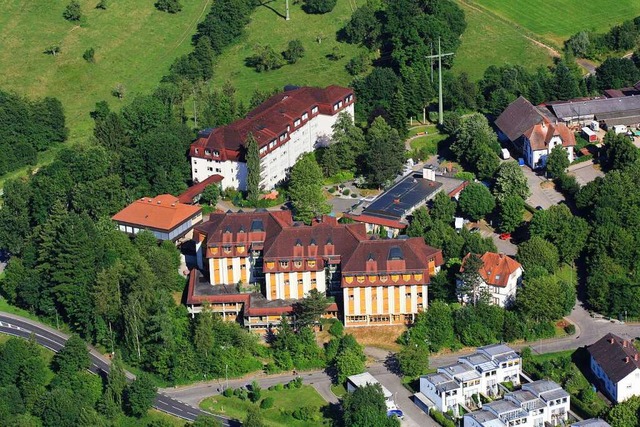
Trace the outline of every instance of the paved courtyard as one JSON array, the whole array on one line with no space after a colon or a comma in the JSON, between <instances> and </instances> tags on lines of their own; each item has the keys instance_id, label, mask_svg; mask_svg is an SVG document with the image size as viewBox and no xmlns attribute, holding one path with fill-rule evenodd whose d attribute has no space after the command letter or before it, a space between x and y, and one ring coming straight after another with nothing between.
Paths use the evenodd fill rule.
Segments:
<instances>
[{"instance_id":1,"label":"paved courtyard","mask_svg":"<svg viewBox=\"0 0 640 427\"><path fill-rule=\"evenodd\" d=\"M543 209L547 209L552 206L557 204L565 200L564 196L553 188L543 188L542 184L547 181L543 174L532 171L529 167L523 166L522 169L527 179L532 194L526 201L530 206L535 207L541 206Z\"/></svg>"},{"instance_id":2,"label":"paved courtyard","mask_svg":"<svg viewBox=\"0 0 640 427\"><path fill-rule=\"evenodd\" d=\"M591 162L584 162L569 167L568 174L575 176L578 183L583 186L599 177L604 177L605 174Z\"/></svg>"}]
</instances>

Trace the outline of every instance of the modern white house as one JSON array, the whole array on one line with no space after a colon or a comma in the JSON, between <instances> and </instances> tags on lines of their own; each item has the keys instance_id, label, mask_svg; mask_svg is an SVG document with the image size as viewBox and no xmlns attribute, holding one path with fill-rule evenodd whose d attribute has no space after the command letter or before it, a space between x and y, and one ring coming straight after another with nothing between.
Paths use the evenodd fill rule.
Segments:
<instances>
[{"instance_id":1,"label":"modern white house","mask_svg":"<svg viewBox=\"0 0 640 427\"><path fill-rule=\"evenodd\" d=\"M542 427L547 424L556 426L562 424L568 419L568 413L570 405L570 395L553 381L541 380L526 384L523 384L521 389L504 395L503 399L494 401L484 405L481 410L464 414L463 421L463 427L511 427L515 426L526 427Z\"/></svg>"},{"instance_id":2,"label":"modern white house","mask_svg":"<svg viewBox=\"0 0 640 427\"><path fill-rule=\"evenodd\" d=\"M316 147L329 142L332 134L332 128L341 113L345 112L353 118L355 97L352 89L336 86L329 86L324 89L312 87L289 87L284 92L274 95L249 113L245 118L228 125L201 132L198 139L191 144L190 150L192 177L193 182L200 182L213 175L217 174L223 177L221 184L222 188L246 189L247 169L245 143L250 133L258 144L260 157L261 188L265 190L271 189L286 178L288 172L302 154L313 151Z\"/></svg>"},{"instance_id":3,"label":"modern white house","mask_svg":"<svg viewBox=\"0 0 640 427\"><path fill-rule=\"evenodd\" d=\"M514 385L520 385L521 361L520 356L511 348L502 344L496 344L478 348L475 354L459 358L457 363L439 368L436 373L420 377L420 393L416 393L416 400L422 402L418 405L427 409L434 407L442 412L456 409L459 405L470 406L475 394L477 402L480 394L493 397L499 395L498 384L504 382L510 382Z\"/></svg>"},{"instance_id":4,"label":"modern white house","mask_svg":"<svg viewBox=\"0 0 640 427\"><path fill-rule=\"evenodd\" d=\"M590 355L590 366L593 373L601 381L598 385L601 389L605 393L616 403L622 402L634 396L640 396L640 356L632 341L620 337L610 332L598 341L587 348Z\"/></svg>"},{"instance_id":5,"label":"modern white house","mask_svg":"<svg viewBox=\"0 0 640 427\"><path fill-rule=\"evenodd\" d=\"M503 307L508 307L515 301L517 289L521 285L523 272L522 265L512 258L502 253L497 253L487 252L480 257L483 266L478 271L481 281L476 290L476 298L483 293L489 294L489 303ZM464 293L460 293L459 297L461 301L466 303L472 301L475 296ZM467 254L463 260L460 271L464 271L466 261L471 254ZM464 287L464 283L459 280L458 287Z\"/></svg>"}]
</instances>

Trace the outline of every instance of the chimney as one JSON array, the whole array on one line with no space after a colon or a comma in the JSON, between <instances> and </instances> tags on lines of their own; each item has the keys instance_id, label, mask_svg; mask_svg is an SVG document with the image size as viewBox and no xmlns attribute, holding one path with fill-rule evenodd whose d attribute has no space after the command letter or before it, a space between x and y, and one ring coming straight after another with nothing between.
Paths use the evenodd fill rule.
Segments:
<instances>
[{"instance_id":1,"label":"chimney","mask_svg":"<svg viewBox=\"0 0 640 427\"><path fill-rule=\"evenodd\" d=\"M614 344L615 341L614 338L610 338L609 340L610 344Z\"/></svg>"},{"instance_id":2,"label":"chimney","mask_svg":"<svg viewBox=\"0 0 640 427\"><path fill-rule=\"evenodd\" d=\"M623 348L627 348L628 346L628 342L627 340L623 340L622 345L623 343Z\"/></svg>"},{"instance_id":3,"label":"chimney","mask_svg":"<svg viewBox=\"0 0 640 427\"><path fill-rule=\"evenodd\" d=\"M635 355L634 353L634 361L639 361L640 359L640 354L636 353Z\"/></svg>"},{"instance_id":4,"label":"chimney","mask_svg":"<svg viewBox=\"0 0 640 427\"><path fill-rule=\"evenodd\" d=\"M504 259L505 255L505 254L501 252L500 254L499 252L499 255L500 259Z\"/></svg>"},{"instance_id":5,"label":"chimney","mask_svg":"<svg viewBox=\"0 0 640 427\"><path fill-rule=\"evenodd\" d=\"M399 198L395 198L393 201L394 204L398 204L400 203L400 199Z\"/></svg>"},{"instance_id":6,"label":"chimney","mask_svg":"<svg viewBox=\"0 0 640 427\"><path fill-rule=\"evenodd\" d=\"M630 361L630 357L628 356L626 357L625 358L625 363L629 363Z\"/></svg>"},{"instance_id":7,"label":"chimney","mask_svg":"<svg viewBox=\"0 0 640 427\"><path fill-rule=\"evenodd\" d=\"M428 167L424 167L422 173L422 178L427 180L434 181L435 181L435 170L432 169Z\"/></svg>"}]
</instances>

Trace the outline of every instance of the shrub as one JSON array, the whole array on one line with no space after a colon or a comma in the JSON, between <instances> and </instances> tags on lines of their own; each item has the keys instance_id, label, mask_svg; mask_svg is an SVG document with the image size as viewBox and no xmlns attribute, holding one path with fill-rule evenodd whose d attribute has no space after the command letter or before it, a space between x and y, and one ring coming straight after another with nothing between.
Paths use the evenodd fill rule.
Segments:
<instances>
[{"instance_id":1,"label":"shrub","mask_svg":"<svg viewBox=\"0 0 640 427\"><path fill-rule=\"evenodd\" d=\"M283 52L283 56L285 60L291 64L295 63L304 56L305 50L302 43L299 39L295 39L288 42L288 48Z\"/></svg>"},{"instance_id":2,"label":"shrub","mask_svg":"<svg viewBox=\"0 0 640 427\"><path fill-rule=\"evenodd\" d=\"M564 327L564 331L569 335L573 335L576 333L576 329L575 325L571 324L569 324Z\"/></svg>"},{"instance_id":3,"label":"shrub","mask_svg":"<svg viewBox=\"0 0 640 427\"><path fill-rule=\"evenodd\" d=\"M83 59L88 62L90 63L94 63L95 61L94 54L95 56L95 50L92 48L88 48L83 54Z\"/></svg>"},{"instance_id":4,"label":"shrub","mask_svg":"<svg viewBox=\"0 0 640 427\"><path fill-rule=\"evenodd\" d=\"M336 4L338 0L304 0L304 8L305 12L312 14L323 14L332 11Z\"/></svg>"},{"instance_id":5,"label":"shrub","mask_svg":"<svg viewBox=\"0 0 640 427\"><path fill-rule=\"evenodd\" d=\"M356 198L359 196L355 193L352 193L351 196L352 198Z\"/></svg>"},{"instance_id":6,"label":"shrub","mask_svg":"<svg viewBox=\"0 0 640 427\"><path fill-rule=\"evenodd\" d=\"M310 421L314 419L315 417L316 408L310 407L305 407L307 406L296 409L292 413L292 417L298 420L305 421Z\"/></svg>"},{"instance_id":7,"label":"shrub","mask_svg":"<svg viewBox=\"0 0 640 427\"><path fill-rule=\"evenodd\" d=\"M234 389L230 388L228 388L224 390L222 394L226 397L232 397L234 394Z\"/></svg>"},{"instance_id":8,"label":"shrub","mask_svg":"<svg viewBox=\"0 0 640 427\"><path fill-rule=\"evenodd\" d=\"M268 409L274 406L274 398L272 397L267 397L261 401L260 406L261 409Z\"/></svg>"},{"instance_id":9,"label":"shrub","mask_svg":"<svg viewBox=\"0 0 640 427\"><path fill-rule=\"evenodd\" d=\"M272 362L268 362L270 363L265 364L263 369L266 375L267 374L274 374L280 372L280 369Z\"/></svg>"},{"instance_id":10,"label":"shrub","mask_svg":"<svg viewBox=\"0 0 640 427\"><path fill-rule=\"evenodd\" d=\"M350 189L346 188L342 191L342 193L343 195L348 196L350 193Z\"/></svg>"},{"instance_id":11,"label":"shrub","mask_svg":"<svg viewBox=\"0 0 640 427\"><path fill-rule=\"evenodd\" d=\"M285 385L280 383L273 386L275 391L283 391L285 389Z\"/></svg>"},{"instance_id":12,"label":"shrub","mask_svg":"<svg viewBox=\"0 0 640 427\"><path fill-rule=\"evenodd\" d=\"M431 409L429 413L430 416L439 424L444 427L455 427L455 424L449 419L441 412L435 409Z\"/></svg>"},{"instance_id":13,"label":"shrub","mask_svg":"<svg viewBox=\"0 0 640 427\"><path fill-rule=\"evenodd\" d=\"M343 324L339 321L338 322L337 320L333 322L328 331L331 335L337 338L339 338L343 336L344 332L344 328Z\"/></svg>"},{"instance_id":14,"label":"shrub","mask_svg":"<svg viewBox=\"0 0 640 427\"><path fill-rule=\"evenodd\" d=\"M285 387L285 388L290 389L296 389L301 388L302 384L302 377L296 377L296 378L290 381Z\"/></svg>"},{"instance_id":15,"label":"shrub","mask_svg":"<svg viewBox=\"0 0 640 427\"><path fill-rule=\"evenodd\" d=\"M346 70L348 71L350 75L354 76L365 73L369 69L371 62L368 53L361 53L353 58L349 60L349 61L345 66Z\"/></svg>"},{"instance_id":16,"label":"shrub","mask_svg":"<svg viewBox=\"0 0 640 427\"><path fill-rule=\"evenodd\" d=\"M68 4L63 12L63 16L66 20L74 22L80 20L82 16L79 1L73 0Z\"/></svg>"},{"instance_id":17,"label":"shrub","mask_svg":"<svg viewBox=\"0 0 640 427\"><path fill-rule=\"evenodd\" d=\"M156 0L155 6L158 10L166 12L173 14L181 11L182 6L178 0Z\"/></svg>"},{"instance_id":18,"label":"shrub","mask_svg":"<svg viewBox=\"0 0 640 427\"><path fill-rule=\"evenodd\" d=\"M106 10L108 6L107 0L100 0L98 4L96 5L96 9Z\"/></svg>"},{"instance_id":19,"label":"shrub","mask_svg":"<svg viewBox=\"0 0 640 427\"><path fill-rule=\"evenodd\" d=\"M332 194L336 192L334 191L336 191L334 187L330 187L328 190L329 193Z\"/></svg>"}]
</instances>

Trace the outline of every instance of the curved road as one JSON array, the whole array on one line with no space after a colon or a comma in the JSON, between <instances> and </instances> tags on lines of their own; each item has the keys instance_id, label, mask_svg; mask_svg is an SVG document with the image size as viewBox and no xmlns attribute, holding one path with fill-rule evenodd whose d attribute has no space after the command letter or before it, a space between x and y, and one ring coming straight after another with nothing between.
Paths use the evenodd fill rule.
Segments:
<instances>
[{"instance_id":1,"label":"curved road","mask_svg":"<svg viewBox=\"0 0 640 427\"><path fill-rule=\"evenodd\" d=\"M55 352L59 351L63 348L68 336L45 325L16 315L0 312L0 333L6 334L28 339L33 335L37 343ZM172 398L163 393L158 393L154 405L156 409L189 421L194 421L198 415L212 415ZM89 346L91 361L90 370L93 374L108 373L110 368L110 361L93 348ZM215 416L224 426L231 427L241 426L239 422L222 417ZM135 378L133 374L126 372L127 377L130 381Z\"/></svg>"}]
</instances>

